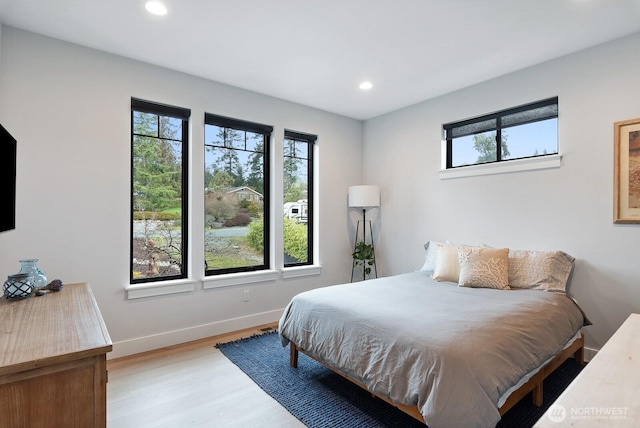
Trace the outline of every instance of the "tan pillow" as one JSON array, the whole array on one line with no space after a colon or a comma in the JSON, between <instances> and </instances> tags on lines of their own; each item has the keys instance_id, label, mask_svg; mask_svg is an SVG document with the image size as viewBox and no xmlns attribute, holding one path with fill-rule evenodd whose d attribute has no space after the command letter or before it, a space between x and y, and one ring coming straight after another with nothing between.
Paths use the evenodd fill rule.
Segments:
<instances>
[{"instance_id":1,"label":"tan pillow","mask_svg":"<svg viewBox=\"0 0 640 428\"><path fill-rule=\"evenodd\" d=\"M458 250L458 255L460 267L458 284L463 287L509 289L509 248L498 249L483 247L460 247Z\"/></svg>"},{"instance_id":2,"label":"tan pillow","mask_svg":"<svg viewBox=\"0 0 640 428\"><path fill-rule=\"evenodd\" d=\"M540 289L549 291L566 292L566 286L575 261L574 257L562 251L547 251L511 250L509 256L509 284L510 288Z\"/></svg>"},{"instance_id":3,"label":"tan pillow","mask_svg":"<svg viewBox=\"0 0 640 428\"><path fill-rule=\"evenodd\" d=\"M443 281L458 282L460 267L458 257L458 248L461 246L436 243L436 261L432 278L437 281Z\"/></svg>"}]
</instances>

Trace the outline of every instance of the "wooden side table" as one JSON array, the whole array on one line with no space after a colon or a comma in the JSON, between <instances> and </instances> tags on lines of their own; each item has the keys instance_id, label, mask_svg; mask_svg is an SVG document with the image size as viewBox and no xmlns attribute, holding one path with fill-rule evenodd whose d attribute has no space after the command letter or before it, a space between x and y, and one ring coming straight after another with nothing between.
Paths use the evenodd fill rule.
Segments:
<instances>
[{"instance_id":1,"label":"wooden side table","mask_svg":"<svg viewBox=\"0 0 640 428\"><path fill-rule=\"evenodd\" d=\"M61 291L48 293L41 297L32 296L24 300L14 301L0 300L0 425L8 427L106 427L106 386L107 380L106 353L112 351L112 343L91 289L86 283L64 285Z\"/></svg>"}]
</instances>

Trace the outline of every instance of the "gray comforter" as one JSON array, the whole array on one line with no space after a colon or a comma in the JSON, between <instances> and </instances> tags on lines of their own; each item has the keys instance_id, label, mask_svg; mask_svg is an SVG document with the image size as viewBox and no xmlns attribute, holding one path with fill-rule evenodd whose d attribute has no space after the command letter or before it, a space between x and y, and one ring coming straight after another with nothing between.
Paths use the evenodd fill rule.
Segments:
<instances>
[{"instance_id":1,"label":"gray comforter","mask_svg":"<svg viewBox=\"0 0 640 428\"><path fill-rule=\"evenodd\" d=\"M279 333L284 347L291 341L318 359L364 384L371 390L402 404L417 405L429 428L450 427L493 427L499 420L498 403L502 396L522 378L561 350L583 325L583 315L576 303L565 295L538 290L507 290L464 288L451 283L435 282L424 272L413 272L364 282L326 287L300 293L290 301L279 322Z\"/></svg>"}]
</instances>

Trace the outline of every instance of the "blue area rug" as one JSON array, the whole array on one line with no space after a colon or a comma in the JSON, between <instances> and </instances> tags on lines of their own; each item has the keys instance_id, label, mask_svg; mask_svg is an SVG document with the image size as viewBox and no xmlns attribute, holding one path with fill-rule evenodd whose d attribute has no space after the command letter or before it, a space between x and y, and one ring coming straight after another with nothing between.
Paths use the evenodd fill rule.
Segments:
<instances>
[{"instance_id":1,"label":"blue area rug","mask_svg":"<svg viewBox=\"0 0 640 428\"><path fill-rule=\"evenodd\" d=\"M309 428L325 428L329 427L352 428L417 428L425 425L353 384L300 352L298 369L289 367L289 347L283 348L280 343L277 331L237 341L215 345L218 349L266 392ZM503 416L497 427L501 428L512 427L522 428L531 427L580 371L582 367L570 359L544 381L544 392L545 404L539 408L532 405L530 394Z\"/></svg>"}]
</instances>

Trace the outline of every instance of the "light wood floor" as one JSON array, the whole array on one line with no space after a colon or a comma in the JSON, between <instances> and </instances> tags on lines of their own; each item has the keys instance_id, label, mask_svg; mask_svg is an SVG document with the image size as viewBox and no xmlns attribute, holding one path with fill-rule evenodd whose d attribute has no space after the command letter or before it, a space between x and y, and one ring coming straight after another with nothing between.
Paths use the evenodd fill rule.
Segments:
<instances>
[{"instance_id":1,"label":"light wood floor","mask_svg":"<svg viewBox=\"0 0 640 428\"><path fill-rule=\"evenodd\" d=\"M108 361L109 380L107 386L107 424L109 428L183 427L232 428L241 427L280 428L297 428L305 426L259 387L236 366L227 359L214 345L263 332L261 328L276 328L275 323L252 329L131 356Z\"/></svg>"}]
</instances>

